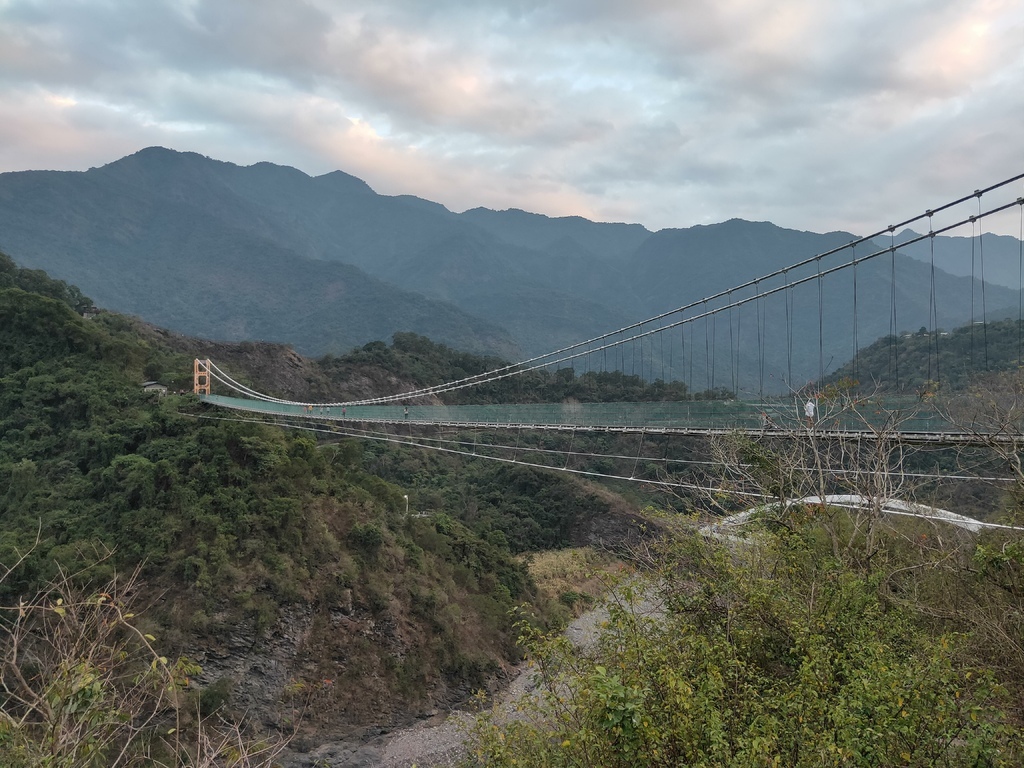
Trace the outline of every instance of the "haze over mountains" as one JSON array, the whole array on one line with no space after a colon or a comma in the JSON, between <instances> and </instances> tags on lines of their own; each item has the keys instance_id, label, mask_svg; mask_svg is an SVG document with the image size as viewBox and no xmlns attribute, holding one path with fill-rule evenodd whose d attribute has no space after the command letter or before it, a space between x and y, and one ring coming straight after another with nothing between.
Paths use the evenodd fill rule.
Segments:
<instances>
[{"instance_id":1,"label":"haze over mountains","mask_svg":"<svg viewBox=\"0 0 1024 768\"><path fill-rule=\"evenodd\" d=\"M339 171L313 178L293 168L264 163L242 167L197 155L153 147L87 172L24 172L0 174L0 248L20 263L77 285L100 305L188 334L224 340L260 339L287 342L305 354L336 353L408 330L467 351L494 353L508 359L541 353L663 312L855 239L848 233L813 234L735 219L715 225L651 232L639 225L596 223L578 217L552 218L516 210L496 211L478 208L459 214L417 197L377 195L365 182ZM859 274L856 309L850 279L829 281L820 292L812 283L793 293L790 305L764 306L758 316L758 336L779 338L766 358L753 344L754 311L729 321L728 332L718 327L714 342L689 351L689 367L714 380L705 358L728 359L731 379L720 372L717 384L728 385L756 370L794 378L817 375L823 357L837 365L851 357L850 318L855 316L861 346L891 331L892 275L899 300L898 330L929 326L929 304L937 302L939 326L950 327L970 321L979 284L952 260L939 262L962 276L937 271L934 296L929 292L930 265L917 253L866 264ZM986 296L988 310L1017 306L1019 295L1007 265L1019 244L1011 237L984 243L991 265ZM661 375L672 350L640 349L654 375ZM682 374L682 340L667 375ZM952 254L965 245L937 237L936 246Z\"/></svg>"}]
</instances>

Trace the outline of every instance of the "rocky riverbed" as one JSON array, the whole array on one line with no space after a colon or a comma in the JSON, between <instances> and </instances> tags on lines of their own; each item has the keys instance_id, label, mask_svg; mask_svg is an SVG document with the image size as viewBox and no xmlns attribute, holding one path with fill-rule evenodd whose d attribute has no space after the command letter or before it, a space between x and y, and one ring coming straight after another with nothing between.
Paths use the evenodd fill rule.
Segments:
<instances>
[{"instance_id":1,"label":"rocky riverbed","mask_svg":"<svg viewBox=\"0 0 1024 768\"><path fill-rule=\"evenodd\" d=\"M439 768L457 765L466 755L468 737L475 715L467 711L458 710L447 714L440 714L410 726L379 734L366 736L365 740L329 742L306 752L291 750L280 758L283 768L414 768ZM495 708L511 716L520 702L534 690L533 672L524 662L515 670L507 687L495 697ZM606 608L601 607L581 615L567 626L566 633L575 646L584 651L592 648L608 615ZM651 589L637 608L646 615L660 612Z\"/></svg>"},{"instance_id":2,"label":"rocky riverbed","mask_svg":"<svg viewBox=\"0 0 1024 768\"><path fill-rule=\"evenodd\" d=\"M363 740L328 742L308 751L290 750L279 759L283 768L413 768L437 768L456 765L465 755L468 730L475 716L468 711L454 711L421 721L411 726L397 729L385 734L368 734ZM600 608L584 614L569 624L566 633L574 643L582 649L592 646L607 615L606 609ZM523 663L515 671L508 686L496 697L495 707L511 712L517 703L533 689L532 671Z\"/></svg>"}]
</instances>

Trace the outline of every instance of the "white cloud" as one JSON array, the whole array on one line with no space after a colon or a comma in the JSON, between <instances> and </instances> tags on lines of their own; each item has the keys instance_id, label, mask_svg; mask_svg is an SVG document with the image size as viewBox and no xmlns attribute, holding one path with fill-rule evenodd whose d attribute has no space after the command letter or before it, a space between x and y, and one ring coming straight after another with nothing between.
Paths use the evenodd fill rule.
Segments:
<instances>
[{"instance_id":1,"label":"white cloud","mask_svg":"<svg viewBox=\"0 0 1024 768\"><path fill-rule=\"evenodd\" d=\"M1019 126L1024 123L1024 6L1010 0L771 0L601 0L472 2L452 0L377 0L360 4L318 0L161 0L156 3L8 0L0 9L0 169L89 167L156 143L244 164L268 159L318 174L339 167L386 193L417 193L457 210L478 205L641 222L651 227L683 226L741 216L800 228L868 230L1021 170Z\"/></svg>"}]
</instances>

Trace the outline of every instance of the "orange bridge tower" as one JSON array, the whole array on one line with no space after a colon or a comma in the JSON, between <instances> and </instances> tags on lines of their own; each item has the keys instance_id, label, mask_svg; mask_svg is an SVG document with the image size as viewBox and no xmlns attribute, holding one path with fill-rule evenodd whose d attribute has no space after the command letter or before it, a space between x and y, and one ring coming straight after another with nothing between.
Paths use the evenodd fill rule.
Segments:
<instances>
[{"instance_id":1,"label":"orange bridge tower","mask_svg":"<svg viewBox=\"0 0 1024 768\"><path fill-rule=\"evenodd\" d=\"M211 395L210 363L209 359L204 360L194 359L194 394L201 395Z\"/></svg>"}]
</instances>

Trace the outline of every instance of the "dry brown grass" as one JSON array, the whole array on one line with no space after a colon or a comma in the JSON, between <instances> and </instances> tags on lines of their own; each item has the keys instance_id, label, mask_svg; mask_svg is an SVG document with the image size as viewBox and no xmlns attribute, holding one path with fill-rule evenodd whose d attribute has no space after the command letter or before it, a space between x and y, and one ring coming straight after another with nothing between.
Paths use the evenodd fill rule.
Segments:
<instances>
[{"instance_id":1,"label":"dry brown grass","mask_svg":"<svg viewBox=\"0 0 1024 768\"><path fill-rule=\"evenodd\" d=\"M624 567L623 562L610 553L590 547L582 547L542 552L530 556L527 561L529 571L543 596L566 605L572 614L577 615L586 609L593 601L608 591L611 577Z\"/></svg>"}]
</instances>

